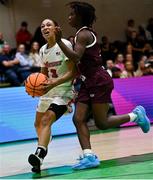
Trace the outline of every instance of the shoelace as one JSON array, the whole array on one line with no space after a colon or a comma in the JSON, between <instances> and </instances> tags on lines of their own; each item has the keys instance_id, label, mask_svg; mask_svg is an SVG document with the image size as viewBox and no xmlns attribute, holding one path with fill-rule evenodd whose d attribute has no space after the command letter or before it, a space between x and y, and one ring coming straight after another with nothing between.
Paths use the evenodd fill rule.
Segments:
<instances>
[{"instance_id":1,"label":"shoelace","mask_svg":"<svg viewBox=\"0 0 153 180\"><path fill-rule=\"evenodd\" d=\"M76 159L79 161L81 160L85 157L83 155L79 155L79 158Z\"/></svg>"}]
</instances>

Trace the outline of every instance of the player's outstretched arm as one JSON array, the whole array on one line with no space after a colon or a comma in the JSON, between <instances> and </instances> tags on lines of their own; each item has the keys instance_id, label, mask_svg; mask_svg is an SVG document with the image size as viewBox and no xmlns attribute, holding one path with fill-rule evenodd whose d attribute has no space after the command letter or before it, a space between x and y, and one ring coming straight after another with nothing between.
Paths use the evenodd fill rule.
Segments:
<instances>
[{"instance_id":1,"label":"player's outstretched arm","mask_svg":"<svg viewBox=\"0 0 153 180\"><path fill-rule=\"evenodd\" d=\"M74 63L78 63L82 56L85 50L86 46L88 43L88 35L87 31L83 31L78 34L77 36L77 40L76 42L73 50L67 47L63 41L61 40L62 34L60 27L56 27L55 30L56 41L66 56L67 56L70 60L71 58Z\"/></svg>"}]
</instances>

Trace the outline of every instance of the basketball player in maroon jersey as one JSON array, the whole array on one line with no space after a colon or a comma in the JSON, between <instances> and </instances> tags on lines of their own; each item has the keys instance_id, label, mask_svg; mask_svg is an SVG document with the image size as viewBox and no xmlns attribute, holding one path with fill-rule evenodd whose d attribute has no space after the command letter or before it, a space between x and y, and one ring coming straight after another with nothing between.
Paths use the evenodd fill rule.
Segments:
<instances>
[{"instance_id":1,"label":"basketball player in maroon jersey","mask_svg":"<svg viewBox=\"0 0 153 180\"><path fill-rule=\"evenodd\" d=\"M73 60L76 64L78 68L82 81L76 101L76 105L73 120L76 127L79 140L81 147L83 151L83 157L80 158L78 163L77 163L71 168L76 169L82 169L91 168L99 166L100 162L97 156L91 151L90 135L86 120L89 112L89 107L91 107L96 126L100 129L106 129L118 126L122 124L127 122L132 121L136 122L141 128L144 133L147 133L150 129L150 122L146 114L145 109L141 106L137 106L133 111L128 114L123 115L119 115L107 117L107 115L109 108L109 103L111 98L111 94L113 87L113 81L105 69L101 65L100 48L97 41L96 33L93 31L92 26L93 23L96 19L95 12L95 8L91 5L87 3L83 2L75 2L68 3L71 9L69 16L69 24L77 30L76 35L74 41L74 49L72 50L67 47L61 40L62 34L60 27L56 27L55 32L56 36L56 40L58 44L67 57Z\"/></svg>"}]
</instances>

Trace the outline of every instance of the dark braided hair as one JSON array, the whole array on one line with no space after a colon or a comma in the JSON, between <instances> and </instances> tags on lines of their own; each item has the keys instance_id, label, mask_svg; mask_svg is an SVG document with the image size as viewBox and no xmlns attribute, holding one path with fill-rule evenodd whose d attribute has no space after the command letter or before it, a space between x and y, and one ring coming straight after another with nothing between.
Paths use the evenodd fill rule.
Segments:
<instances>
[{"instance_id":1,"label":"dark braided hair","mask_svg":"<svg viewBox=\"0 0 153 180\"><path fill-rule=\"evenodd\" d=\"M74 1L67 4L68 5L75 11L76 15L80 16L82 19L82 25L85 26L91 27L94 22L95 20L96 22L95 8L91 5L89 3L83 2Z\"/></svg>"}]
</instances>

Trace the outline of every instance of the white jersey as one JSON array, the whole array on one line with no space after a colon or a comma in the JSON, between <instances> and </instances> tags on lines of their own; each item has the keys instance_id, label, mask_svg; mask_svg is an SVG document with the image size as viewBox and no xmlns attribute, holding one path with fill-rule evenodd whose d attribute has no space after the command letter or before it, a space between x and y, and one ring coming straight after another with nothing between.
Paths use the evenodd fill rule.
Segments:
<instances>
[{"instance_id":1,"label":"white jersey","mask_svg":"<svg viewBox=\"0 0 153 180\"><path fill-rule=\"evenodd\" d=\"M41 63L41 67L45 67L48 69L48 73L49 79L55 79L61 77L68 71L66 63L69 59L68 59L60 48L58 44L56 43L53 47L49 48L47 48L47 44L41 47L40 51ZM45 112L49 107L51 103L54 103L60 105L67 105L68 103L72 98L72 89L71 80L69 80L62 84L57 86L52 89L47 93L45 95L41 96L39 101L38 108L37 110L40 112ZM61 40L68 46L68 47L72 49L72 45L68 40L64 39Z\"/></svg>"}]
</instances>

